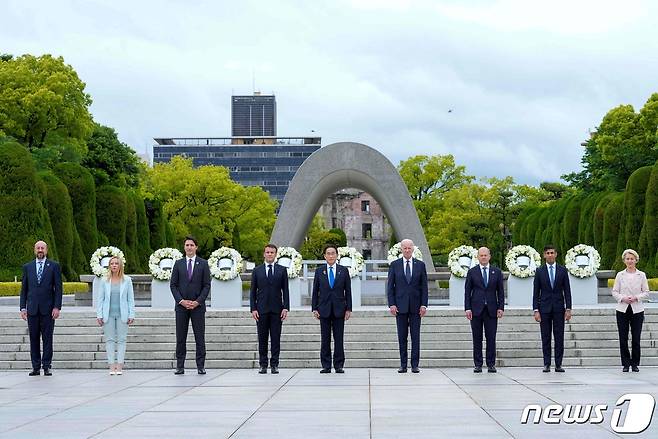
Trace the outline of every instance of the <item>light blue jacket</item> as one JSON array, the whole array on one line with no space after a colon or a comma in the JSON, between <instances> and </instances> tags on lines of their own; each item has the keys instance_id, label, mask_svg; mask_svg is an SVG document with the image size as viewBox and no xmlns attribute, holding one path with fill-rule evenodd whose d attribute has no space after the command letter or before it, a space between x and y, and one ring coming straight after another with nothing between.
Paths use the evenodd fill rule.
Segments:
<instances>
[{"instance_id":1,"label":"light blue jacket","mask_svg":"<svg viewBox=\"0 0 658 439\"><path fill-rule=\"evenodd\" d=\"M125 323L126 323L129 318L134 320L135 314L134 295L132 281L129 276L124 275L120 288L120 320ZM102 318L105 323L109 320L109 314L111 294L111 283L107 280L103 278L101 293L99 295L97 307L97 318Z\"/></svg>"}]
</instances>

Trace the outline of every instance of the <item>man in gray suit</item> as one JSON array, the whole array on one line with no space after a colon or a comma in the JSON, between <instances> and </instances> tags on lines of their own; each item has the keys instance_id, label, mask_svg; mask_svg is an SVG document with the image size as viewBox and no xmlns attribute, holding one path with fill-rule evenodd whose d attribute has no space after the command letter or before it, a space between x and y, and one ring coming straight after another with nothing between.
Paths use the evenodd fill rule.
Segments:
<instances>
[{"instance_id":1,"label":"man in gray suit","mask_svg":"<svg viewBox=\"0 0 658 439\"><path fill-rule=\"evenodd\" d=\"M193 327L196 346L196 362L198 374L207 374L204 368L206 355L205 338L205 316L206 308L205 301L210 291L210 271L207 261L197 256L196 252L198 247L196 239L189 235L184 242L185 257L176 261L173 268L170 283L170 288L176 303L175 307L176 327L176 352L177 366L175 374L180 375L184 374L184 367L186 355L186 343L190 319Z\"/></svg>"}]
</instances>

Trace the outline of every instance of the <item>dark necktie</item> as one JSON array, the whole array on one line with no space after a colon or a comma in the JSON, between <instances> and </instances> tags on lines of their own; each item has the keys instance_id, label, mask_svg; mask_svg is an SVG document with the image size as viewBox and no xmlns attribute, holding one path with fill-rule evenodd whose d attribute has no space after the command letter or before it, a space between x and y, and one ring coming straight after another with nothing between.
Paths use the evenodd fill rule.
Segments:
<instances>
[{"instance_id":1,"label":"dark necktie","mask_svg":"<svg viewBox=\"0 0 658 439\"><path fill-rule=\"evenodd\" d=\"M188 263L187 270L188 281L191 281L192 277L193 270L192 269L192 259L188 259Z\"/></svg>"},{"instance_id":2,"label":"dark necktie","mask_svg":"<svg viewBox=\"0 0 658 439\"><path fill-rule=\"evenodd\" d=\"M410 261L406 259L405 275L407 283L410 283L411 281L411 274Z\"/></svg>"},{"instance_id":3,"label":"dark necktie","mask_svg":"<svg viewBox=\"0 0 658 439\"><path fill-rule=\"evenodd\" d=\"M37 274L37 280L40 285L42 277L43 269L43 261L40 261L39 264Z\"/></svg>"},{"instance_id":4,"label":"dark necktie","mask_svg":"<svg viewBox=\"0 0 658 439\"><path fill-rule=\"evenodd\" d=\"M488 285L488 282L487 267L484 267L483 270L483 277L485 289Z\"/></svg>"},{"instance_id":5,"label":"dark necktie","mask_svg":"<svg viewBox=\"0 0 658 439\"><path fill-rule=\"evenodd\" d=\"M549 268L549 275L550 279L551 287L554 288L555 281L554 274L554 269L553 265L550 265Z\"/></svg>"},{"instance_id":6,"label":"dark necktie","mask_svg":"<svg viewBox=\"0 0 658 439\"><path fill-rule=\"evenodd\" d=\"M333 267L329 267L329 283L331 288L335 287L334 286L334 280L335 280L333 271Z\"/></svg>"},{"instance_id":7,"label":"dark necktie","mask_svg":"<svg viewBox=\"0 0 658 439\"><path fill-rule=\"evenodd\" d=\"M273 274L272 270L272 266L270 263L268 266L268 271L267 276L270 280L272 278L272 274Z\"/></svg>"}]
</instances>

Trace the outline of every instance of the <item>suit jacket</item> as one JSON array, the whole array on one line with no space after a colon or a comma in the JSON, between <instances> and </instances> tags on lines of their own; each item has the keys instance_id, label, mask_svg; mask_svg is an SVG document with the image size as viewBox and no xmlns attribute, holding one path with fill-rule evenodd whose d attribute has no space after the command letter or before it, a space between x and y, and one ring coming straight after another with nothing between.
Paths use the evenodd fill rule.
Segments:
<instances>
[{"instance_id":1,"label":"suit jacket","mask_svg":"<svg viewBox=\"0 0 658 439\"><path fill-rule=\"evenodd\" d=\"M267 277L267 264L258 265L253 271L252 276L250 294L250 309L252 312L256 310L261 314L270 312L279 314L283 309L290 310L289 300L288 277L286 267L275 263L273 266L273 274L271 279Z\"/></svg>"},{"instance_id":2,"label":"suit jacket","mask_svg":"<svg viewBox=\"0 0 658 439\"><path fill-rule=\"evenodd\" d=\"M53 308L61 309L62 305L62 283L61 270L58 263L49 259L45 259L40 284L37 280L37 275L36 260L32 260L23 266L22 275L22 281L20 297L20 309L26 309L29 315L48 315L52 313Z\"/></svg>"},{"instance_id":3,"label":"suit jacket","mask_svg":"<svg viewBox=\"0 0 658 439\"><path fill-rule=\"evenodd\" d=\"M176 309L185 310L179 303L182 299L197 301L201 307L205 310L206 306L205 301L210 291L210 271L207 261L197 256L196 257L193 270L192 279L188 281L187 270L187 258L185 257L176 261L172 269L172 273L170 281L170 288L176 303Z\"/></svg>"},{"instance_id":4,"label":"suit jacket","mask_svg":"<svg viewBox=\"0 0 658 439\"><path fill-rule=\"evenodd\" d=\"M504 310L504 299L503 274L500 269L489 264L488 275L488 285L485 287L479 263L476 266L471 268L467 273L465 284L465 298L464 305L466 311L471 310L474 316L479 316L485 308L485 302L490 315L495 315L498 310Z\"/></svg>"},{"instance_id":5,"label":"suit jacket","mask_svg":"<svg viewBox=\"0 0 658 439\"><path fill-rule=\"evenodd\" d=\"M334 287L330 288L327 271L328 267L327 264L320 265L315 272L312 293L312 311L318 311L321 318L328 318L332 316L339 318L344 317L345 311L352 311L351 281L348 269L336 263L336 272L334 280Z\"/></svg>"},{"instance_id":6,"label":"suit jacket","mask_svg":"<svg viewBox=\"0 0 658 439\"><path fill-rule=\"evenodd\" d=\"M387 290L388 306L397 306L398 312L403 314L410 313L418 313L421 306L428 307L428 285L426 269L424 262L412 258L412 272L411 281L407 284L404 265L404 259L400 258L392 262L389 267L387 283Z\"/></svg>"},{"instance_id":7,"label":"suit jacket","mask_svg":"<svg viewBox=\"0 0 658 439\"><path fill-rule=\"evenodd\" d=\"M120 312L120 320L125 323L130 319L135 319L135 309L133 285L130 277L125 274L120 285L120 296L119 300ZM102 318L106 323L109 319L109 317L111 294L111 283L108 279L103 279L101 292L97 306L97 318Z\"/></svg>"},{"instance_id":8,"label":"suit jacket","mask_svg":"<svg viewBox=\"0 0 658 439\"><path fill-rule=\"evenodd\" d=\"M639 301L631 303L631 307L634 313L644 312L644 306L642 302L649 299L649 290L648 281L644 272L636 269L636 273L629 273L624 270L617 273L611 293L617 303L616 310L625 313L629 305L620 301L624 296L631 295L636 297Z\"/></svg>"},{"instance_id":9,"label":"suit jacket","mask_svg":"<svg viewBox=\"0 0 658 439\"><path fill-rule=\"evenodd\" d=\"M551 288L548 268L545 263L536 269L533 285L533 310L538 310L542 313L546 313L562 311L566 309L571 309L572 302L569 278L567 269L563 266L555 264L555 274L554 287Z\"/></svg>"}]
</instances>

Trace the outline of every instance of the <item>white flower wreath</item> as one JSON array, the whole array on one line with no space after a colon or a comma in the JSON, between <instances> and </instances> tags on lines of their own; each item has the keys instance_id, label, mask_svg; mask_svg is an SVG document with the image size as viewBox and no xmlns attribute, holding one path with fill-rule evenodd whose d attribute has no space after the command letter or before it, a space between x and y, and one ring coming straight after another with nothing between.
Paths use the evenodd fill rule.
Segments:
<instances>
[{"instance_id":1,"label":"white flower wreath","mask_svg":"<svg viewBox=\"0 0 658 439\"><path fill-rule=\"evenodd\" d=\"M276 262L279 263L281 259L286 259L290 260L290 266L286 266L285 264L280 264L287 267L288 279L293 279L298 277L301 271L302 267L302 256L297 250L292 247L279 247L277 253Z\"/></svg>"},{"instance_id":2,"label":"white flower wreath","mask_svg":"<svg viewBox=\"0 0 658 439\"><path fill-rule=\"evenodd\" d=\"M505 263L507 268L511 275L520 278L526 278L534 276L536 269L541 263L541 258L538 252L530 246L526 245L513 246L507 254L505 258ZM525 257L529 258L529 264L526 266L520 266L517 261L519 257Z\"/></svg>"},{"instance_id":3,"label":"white flower wreath","mask_svg":"<svg viewBox=\"0 0 658 439\"><path fill-rule=\"evenodd\" d=\"M583 244L578 244L567 251L565 258L565 265L568 271L574 276L580 278L585 278L595 275L600 266L601 259L598 251L594 247Z\"/></svg>"},{"instance_id":4,"label":"white flower wreath","mask_svg":"<svg viewBox=\"0 0 658 439\"><path fill-rule=\"evenodd\" d=\"M227 247L221 247L213 252L212 252L208 260L211 275L216 279L223 281L233 280L241 274L243 270L242 257L235 249ZM219 262L225 259L231 260L230 266L224 262Z\"/></svg>"},{"instance_id":5,"label":"white flower wreath","mask_svg":"<svg viewBox=\"0 0 658 439\"><path fill-rule=\"evenodd\" d=\"M149 258L149 270L154 279L165 281L169 281L171 278L172 268L175 261L182 258L183 256L182 252L174 248L161 248L152 253ZM161 261L167 259L172 261L170 266L161 266Z\"/></svg>"},{"instance_id":6,"label":"white flower wreath","mask_svg":"<svg viewBox=\"0 0 658 439\"><path fill-rule=\"evenodd\" d=\"M390 248L388 252L387 259L389 264L394 261L402 257L401 242L397 242L394 246ZM422 254L420 250L417 246L414 246L414 251L413 249L412 257L422 261Z\"/></svg>"},{"instance_id":7,"label":"white flower wreath","mask_svg":"<svg viewBox=\"0 0 658 439\"><path fill-rule=\"evenodd\" d=\"M365 263L362 254L352 247L338 247L338 255L339 263L341 258L347 258L351 259L351 266L348 266L350 277L353 278L359 276L362 272L365 267Z\"/></svg>"},{"instance_id":8,"label":"white flower wreath","mask_svg":"<svg viewBox=\"0 0 658 439\"><path fill-rule=\"evenodd\" d=\"M99 277L106 276L109 270L109 259L116 256L120 259L125 267L126 260L123 252L119 248L112 246L104 246L97 249L92 255L90 259L90 266L93 274ZM105 267L103 263L107 263ZM106 261L105 258L108 258Z\"/></svg>"},{"instance_id":9,"label":"white flower wreath","mask_svg":"<svg viewBox=\"0 0 658 439\"><path fill-rule=\"evenodd\" d=\"M450 252L448 258L448 265L451 271L454 276L462 278L466 277L468 270L477 263L478 250L471 246L462 245L462 246L457 247ZM470 262L466 265L461 265L467 261L462 260L462 258L469 258Z\"/></svg>"}]
</instances>

